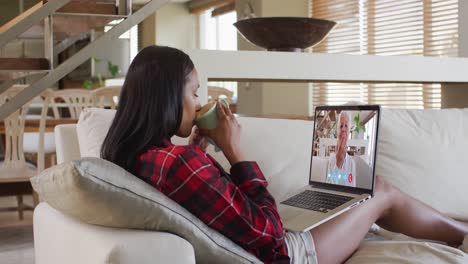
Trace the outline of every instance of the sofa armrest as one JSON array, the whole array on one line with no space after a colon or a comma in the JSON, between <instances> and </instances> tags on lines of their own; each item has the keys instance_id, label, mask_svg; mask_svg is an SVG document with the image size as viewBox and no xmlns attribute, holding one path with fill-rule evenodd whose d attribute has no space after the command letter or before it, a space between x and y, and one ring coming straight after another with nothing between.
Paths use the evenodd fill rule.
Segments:
<instances>
[{"instance_id":1,"label":"sofa armrest","mask_svg":"<svg viewBox=\"0 0 468 264\"><path fill-rule=\"evenodd\" d=\"M37 206L34 212L34 233L35 255L36 264L71 263L157 263L195 263L195 255L192 245L181 237L169 233L161 232L114 228L97 226L83 223L52 208L44 202Z\"/></svg>"},{"instance_id":2,"label":"sofa armrest","mask_svg":"<svg viewBox=\"0 0 468 264\"><path fill-rule=\"evenodd\" d=\"M81 158L79 145L76 128L76 124L65 124L63 125L57 125L55 128L55 141L57 157L57 164L64 163L62 162L67 162Z\"/></svg>"}]
</instances>

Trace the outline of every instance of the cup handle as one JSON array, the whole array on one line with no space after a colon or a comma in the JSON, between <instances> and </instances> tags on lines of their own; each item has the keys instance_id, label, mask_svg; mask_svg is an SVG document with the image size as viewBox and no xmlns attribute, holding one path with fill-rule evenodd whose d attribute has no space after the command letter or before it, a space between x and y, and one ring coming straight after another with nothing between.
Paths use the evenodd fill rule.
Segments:
<instances>
[{"instance_id":1,"label":"cup handle","mask_svg":"<svg viewBox=\"0 0 468 264\"><path fill-rule=\"evenodd\" d=\"M219 98L219 101L227 107L229 108L229 104L227 100L228 99L223 98Z\"/></svg>"},{"instance_id":2,"label":"cup handle","mask_svg":"<svg viewBox=\"0 0 468 264\"><path fill-rule=\"evenodd\" d=\"M214 146L215 152L220 152L221 150L215 143L211 138L207 137L208 142L212 145Z\"/></svg>"}]
</instances>

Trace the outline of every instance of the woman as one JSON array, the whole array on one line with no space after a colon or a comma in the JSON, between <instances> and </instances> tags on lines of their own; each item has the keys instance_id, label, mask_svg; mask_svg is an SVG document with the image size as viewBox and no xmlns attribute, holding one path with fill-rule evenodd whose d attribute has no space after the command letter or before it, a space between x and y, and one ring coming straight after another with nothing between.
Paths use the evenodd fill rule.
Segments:
<instances>
[{"instance_id":1,"label":"woman","mask_svg":"<svg viewBox=\"0 0 468 264\"><path fill-rule=\"evenodd\" d=\"M327 168L326 182L329 183L338 184L347 186L356 187L356 166L353 158L347 154L347 144L350 132L350 117L348 111L341 111L338 118L337 137L337 141L335 149L335 153L330 154L329 162Z\"/></svg>"},{"instance_id":2,"label":"woman","mask_svg":"<svg viewBox=\"0 0 468 264\"><path fill-rule=\"evenodd\" d=\"M136 175L183 206L211 227L232 240L264 262L280 262L315 263L336 263L344 261L351 255L374 222L387 229L416 237L445 241L453 245L459 245L468 231L468 227L439 213L427 206L405 195L381 179L377 180L375 198L315 228L311 232L297 233L285 232L273 198L266 189L267 183L255 161L246 161L239 147L240 127L235 117L227 107L218 104L217 109L220 120L218 125L214 130L191 133L196 115L200 108L197 92L199 86L197 72L190 58L179 50L167 47L150 46L144 49L135 57L128 71L121 95L118 109L102 148L102 157L117 164ZM216 161L204 152L205 142L203 136L209 136L221 148L231 165L230 174L226 173ZM191 138L189 146L174 146L169 139L174 135Z\"/></svg>"}]
</instances>

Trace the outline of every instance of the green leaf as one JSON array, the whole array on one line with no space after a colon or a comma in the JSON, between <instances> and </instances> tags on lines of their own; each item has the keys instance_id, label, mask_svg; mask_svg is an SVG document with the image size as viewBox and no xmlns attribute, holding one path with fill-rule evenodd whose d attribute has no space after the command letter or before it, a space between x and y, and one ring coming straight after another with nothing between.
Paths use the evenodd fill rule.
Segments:
<instances>
[{"instance_id":1,"label":"green leaf","mask_svg":"<svg viewBox=\"0 0 468 264\"><path fill-rule=\"evenodd\" d=\"M112 64L109 60L108 63L108 70L112 77L118 76L116 75L119 73L120 69L118 65L116 65Z\"/></svg>"},{"instance_id":2,"label":"green leaf","mask_svg":"<svg viewBox=\"0 0 468 264\"><path fill-rule=\"evenodd\" d=\"M91 57L91 59L95 61L95 63L100 63L102 60L95 57Z\"/></svg>"},{"instance_id":3,"label":"green leaf","mask_svg":"<svg viewBox=\"0 0 468 264\"><path fill-rule=\"evenodd\" d=\"M90 80L85 80L83 83L83 88L88 89L92 89L93 85L92 81Z\"/></svg>"}]
</instances>

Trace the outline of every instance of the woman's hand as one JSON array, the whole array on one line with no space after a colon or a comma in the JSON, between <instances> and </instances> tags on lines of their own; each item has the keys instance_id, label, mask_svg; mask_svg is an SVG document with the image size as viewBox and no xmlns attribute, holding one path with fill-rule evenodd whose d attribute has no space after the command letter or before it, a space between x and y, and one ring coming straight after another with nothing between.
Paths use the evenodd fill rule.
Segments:
<instances>
[{"instance_id":1,"label":"woman's hand","mask_svg":"<svg viewBox=\"0 0 468 264\"><path fill-rule=\"evenodd\" d=\"M226 157L231 165L244 160L243 154L241 152L239 147L241 127L236 118L227 106L223 104L218 100L216 105L216 109L218 117L218 124L216 128L209 130L200 129L200 134L206 136L210 137L223 152Z\"/></svg>"},{"instance_id":2,"label":"woman's hand","mask_svg":"<svg viewBox=\"0 0 468 264\"><path fill-rule=\"evenodd\" d=\"M348 134L343 132L341 132L337 140L336 149L335 147L335 152L341 156L342 154L343 156L347 149Z\"/></svg>"},{"instance_id":3,"label":"woman's hand","mask_svg":"<svg viewBox=\"0 0 468 264\"><path fill-rule=\"evenodd\" d=\"M189 138L189 144L191 145L195 145L199 146L202 150L206 151L206 149L208 146L208 142L205 136L200 135L198 127L195 126L193 129L191 134Z\"/></svg>"}]
</instances>

